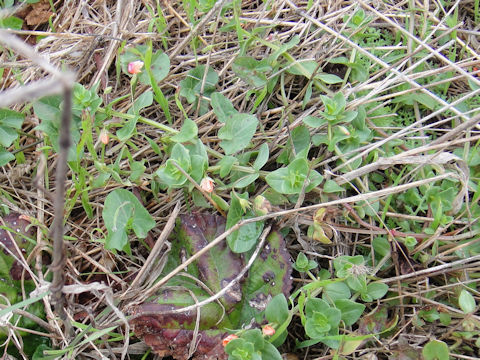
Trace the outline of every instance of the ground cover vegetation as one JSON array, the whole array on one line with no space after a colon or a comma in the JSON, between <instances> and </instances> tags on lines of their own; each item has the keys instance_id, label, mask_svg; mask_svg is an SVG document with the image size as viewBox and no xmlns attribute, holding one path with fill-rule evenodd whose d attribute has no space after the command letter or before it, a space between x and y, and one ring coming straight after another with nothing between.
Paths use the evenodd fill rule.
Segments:
<instances>
[{"instance_id":1,"label":"ground cover vegetation","mask_svg":"<svg viewBox=\"0 0 480 360\"><path fill-rule=\"evenodd\" d=\"M0 21L0 218L0 357L7 359L269 359L477 359L480 353L480 319L478 315L480 247L480 157L479 0L327 1L258 0L106 1L1 0Z\"/></svg>"}]
</instances>

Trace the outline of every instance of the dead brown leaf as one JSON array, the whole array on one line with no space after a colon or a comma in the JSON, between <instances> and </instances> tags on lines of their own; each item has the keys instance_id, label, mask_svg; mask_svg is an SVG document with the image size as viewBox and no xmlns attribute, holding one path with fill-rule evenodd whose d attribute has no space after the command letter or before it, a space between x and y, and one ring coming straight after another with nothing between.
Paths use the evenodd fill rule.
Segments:
<instances>
[{"instance_id":1,"label":"dead brown leaf","mask_svg":"<svg viewBox=\"0 0 480 360\"><path fill-rule=\"evenodd\" d=\"M50 16L55 15L51 10L50 4L48 0L43 0L36 3L31 4L31 8L25 18L27 25L31 26L35 26L43 24L49 21Z\"/></svg>"}]
</instances>

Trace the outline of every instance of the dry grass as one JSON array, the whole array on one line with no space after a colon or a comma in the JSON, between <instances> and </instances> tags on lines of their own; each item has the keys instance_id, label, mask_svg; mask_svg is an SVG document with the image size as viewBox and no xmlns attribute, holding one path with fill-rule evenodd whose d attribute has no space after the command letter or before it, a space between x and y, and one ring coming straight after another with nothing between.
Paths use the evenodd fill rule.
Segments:
<instances>
[{"instance_id":1,"label":"dry grass","mask_svg":"<svg viewBox=\"0 0 480 360\"><path fill-rule=\"evenodd\" d=\"M459 211L463 206L468 209L475 189L468 188L472 175L464 159L453 155L453 149L467 149L479 139L477 109L465 111L456 105L475 98L480 93L480 81L471 68L480 62L478 32L474 24L474 1L455 1L446 10L436 1L315 1L308 11L306 1L272 1L242 0L241 20L247 32L259 26L269 26L262 35L265 40L285 43L297 34L301 41L289 52L295 60L316 60L323 72L342 71L328 61L355 52L370 60L370 75L365 81L349 83L342 87L350 109L379 102L377 108L393 105L399 96L414 93L428 95L436 105L431 112L413 102L413 120L403 126L391 124L385 127L377 120L397 114L381 114L372 107L367 118L370 129L375 131L375 139L343 157L328 152L323 145L314 149L314 157L321 160L315 169L339 184L350 184L352 190L340 200L315 192L284 208L277 208L276 220L294 230L288 237L292 258L301 250L316 258L327 269L331 258L341 255L355 255L370 245L375 236L389 234L379 215L360 219L341 204L370 199L372 206L380 196L399 194L419 185L415 181L426 164L435 166L444 177L456 178L462 185L453 205L451 226L440 227L433 235L418 234L425 238L410 254L420 253L442 241L435 255L428 259L423 270L407 273L401 271L402 255L395 252L393 267L374 274L390 285L399 306L391 310L400 316L397 330L360 349L347 359L393 358L407 346L417 351L431 338L452 342L452 332L462 328L463 312L445 303L444 299L455 296L459 280L464 285L475 283L480 257L459 258L456 252L467 245L463 240L478 241L479 230L471 226L478 221ZM252 88L237 77L232 69L233 60L241 52L236 32L220 30L233 15L230 11L220 17L218 10L208 14L196 12L197 25L192 27L180 2L127 0L123 1L80 1L67 0L54 3L57 12L52 19L53 32L45 24L28 30L8 31L19 36L56 68L70 69L76 73L76 80L88 88L99 81L104 104L130 93L129 78L116 72L116 64L123 41L126 48L152 40L156 49L166 40L172 70L159 86L167 98L174 122L170 126L178 131L185 118L172 99L186 73L198 64L207 64L216 70L220 79L217 90L231 100L238 111L252 111L254 101L244 95ZM122 314L145 287L132 290L123 274L142 270L148 254L142 246L133 246L134 257L106 251L100 242L103 236L99 229L105 230L101 214L105 197L114 189L125 186L111 180L106 186L89 192L89 200L94 210L94 217L89 220L78 200L72 208L67 208L65 228L67 256L65 270L66 281L67 317L89 324L96 312L108 305L116 309L105 316L95 316L95 328L104 328L114 323L127 323ZM43 134L33 129L40 121L28 110L20 141L27 161L20 166L12 162L1 170L1 201L10 208L38 220L37 245L28 259L35 259L38 287L44 286L46 275L40 265L52 252L47 232L53 221L52 195L56 189L55 171L58 155L41 151ZM279 85L254 112L262 124L253 139L253 148L267 142L270 149L269 172L279 166L274 162L288 142L292 130L301 125L304 118L322 109L322 101L316 92L302 110L302 102L308 83L305 78L285 73L283 89ZM191 206L182 190L152 194L152 175L167 158L156 154L142 136L136 136L131 139L136 148L132 153L134 160L145 159L146 171L142 184L135 187L158 226L151 232L151 240L159 238L178 201L182 204L180 212L188 212ZM18 85L45 81L47 74L32 57L20 56L4 51L0 56L0 64L5 70L1 85L0 99ZM400 40L393 46L381 44L363 48L347 36L345 17L351 17L357 8L363 8L374 28L385 30ZM145 353L145 348L139 343L116 341L99 348L91 342L75 347L73 358L122 358ZM335 230L335 241L331 246L310 241L305 234L314 209L324 206L338 212L331 225ZM184 102L185 111L197 124L202 142L217 152L222 152L217 135L219 125L212 110L201 116L195 107ZM423 146L393 155L385 153L374 163L354 169L350 167L356 159L365 159L394 140L403 140L403 145L414 138L422 139ZM49 299L43 298L54 347L61 349L70 345L75 334L64 333L64 324L52 313ZM415 325L417 311L435 307L451 314L453 318L450 328ZM405 172L396 184L373 194L370 175L381 170L399 171L408 165L411 170ZM422 222L426 228L433 220L432 213L417 215L389 211L387 217ZM164 33L152 32L149 26L155 21L145 4L162 11L167 26ZM325 346L317 345L296 355L309 359L332 359ZM442 98L433 89L436 84L425 80L446 73L451 84ZM136 130L160 143L164 132L140 122ZM106 149L106 164L114 163L123 144L112 139ZM159 106L153 105L141 114L154 122L167 123ZM272 50L258 42L246 52L257 59L266 58ZM293 338L304 338L300 324L294 324L285 351L292 352ZM82 164L93 177L98 174L92 160L87 153ZM115 105L115 111L126 112L133 102L128 97ZM464 344L475 348L455 358L472 359L478 350L470 340ZM75 185L69 172L66 185L67 199L74 194ZM454 29L446 24L447 16L457 12L459 20ZM92 294L87 300L76 293L80 283ZM186 38L196 35L198 50L193 50ZM400 58L389 57L394 51L404 48L406 55ZM221 157L211 151L209 165L214 166ZM265 182L259 181L252 196L265 190ZM432 183L439 178L424 177L422 183ZM341 87L334 85L327 89L332 95ZM453 44L457 45L457 55L450 59ZM120 121L113 118L106 121L106 127ZM25 109L25 104L18 100L15 109ZM37 188L31 180L41 173ZM229 191L218 194L229 202ZM474 314L469 317L478 324L480 317ZM120 167L128 170L128 163L123 159ZM78 319L77 314L87 311L87 316ZM468 81L479 87L471 91ZM140 84L137 95L147 88ZM129 332L119 326L118 333ZM432 27L421 26L426 20ZM103 93L110 86L111 93Z\"/></svg>"}]
</instances>

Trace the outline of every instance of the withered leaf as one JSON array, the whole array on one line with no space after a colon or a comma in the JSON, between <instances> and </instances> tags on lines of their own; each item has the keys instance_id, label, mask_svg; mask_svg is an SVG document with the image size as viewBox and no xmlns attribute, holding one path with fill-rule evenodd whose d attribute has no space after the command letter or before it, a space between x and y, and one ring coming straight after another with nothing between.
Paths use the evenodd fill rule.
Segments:
<instances>
[{"instance_id":1,"label":"withered leaf","mask_svg":"<svg viewBox=\"0 0 480 360\"><path fill-rule=\"evenodd\" d=\"M54 14L51 10L49 0L43 0L36 3L31 4L31 9L25 17L28 26L35 26L43 24L49 21L50 16Z\"/></svg>"}]
</instances>

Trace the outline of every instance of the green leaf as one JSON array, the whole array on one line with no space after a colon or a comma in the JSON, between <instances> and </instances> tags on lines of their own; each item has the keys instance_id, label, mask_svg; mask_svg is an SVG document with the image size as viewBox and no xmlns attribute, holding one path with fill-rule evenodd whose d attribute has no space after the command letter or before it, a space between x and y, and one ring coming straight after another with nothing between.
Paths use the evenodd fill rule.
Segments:
<instances>
[{"instance_id":1,"label":"green leaf","mask_svg":"<svg viewBox=\"0 0 480 360\"><path fill-rule=\"evenodd\" d=\"M449 360L449 350L447 345L442 341L432 340L426 344L422 350L422 354L425 360Z\"/></svg>"},{"instance_id":2,"label":"green leaf","mask_svg":"<svg viewBox=\"0 0 480 360\"><path fill-rule=\"evenodd\" d=\"M252 86L256 88L260 88L264 87L267 83L267 78L266 73L271 72L271 67L268 63L267 59L265 59L258 61L252 57L237 57L232 66L233 71L243 80Z\"/></svg>"},{"instance_id":3,"label":"green leaf","mask_svg":"<svg viewBox=\"0 0 480 360\"><path fill-rule=\"evenodd\" d=\"M319 127L327 123L327 121L325 118L321 118L312 116L308 116L303 119L303 121L304 123L309 126L314 128Z\"/></svg>"},{"instance_id":4,"label":"green leaf","mask_svg":"<svg viewBox=\"0 0 480 360\"><path fill-rule=\"evenodd\" d=\"M354 324L360 317L365 309L365 305L346 299L340 299L335 301L335 307L341 311L341 317L345 324L345 325L350 326Z\"/></svg>"},{"instance_id":5,"label":"green leaf","mask_svg":"<svg viewBox=\"0 0 480 360\"><path fill-rule=\"evenodd\" d=\"M253 165L253 168L258 171L259 170L266 164L269 158L269 148L267 143L263 143L260 147L259 151L258 152L257 157Z\"/></svg>"},{"instance_id":6,"label":"green leaf","mask_svg":"<svg viewBox=\"0 0 480 360\"><path fill-rule=\"evenodd\" d=\"M304 61L299 61L297 62L292 66L287 69L287 72L294 75L298 75L307 77L309 79L311 78L314 71L318 68L318 64L316 61L312 60L308 60Z\"/></svg>"},{"instance_id":7,"label":"green leaf","mask_svg":"<svg viewBox=\"0 0 480 360\"><path fill-rule=\"evenodd\" d=\"M129 120L125 123L121 129L117 130L116 134L119 140L123 142L124 141L128 140L133 134L136 129L136 125L138 121L139 117L135 115L135 117Z\"/></svg>"},{"instance_id":8,"label":"green leaf","mask_svg":"<svg viewBox=\"0 0 480 360\"><path fill-rule=\"evenodd\" d=\"M92 89L87 89L82 85L78 83L74 83L73 100L73 104L72 111L75 117L82 118L82 112L87 111L92 115L95 114L99 107L103 101L97 93L99 85L99 81L98 83L91 88Z\"/></svg>"},{"instance_id":9,"label":"green leaf","mask_svg":"<svg viewBox=\"0 0 480 360\"><path fill-rule=\"evenodd\" d=\"M320 184L323 180L323 176L318 173L317 171L313 170L311 170L308 179L309 184L306 186L305 193L309 193L311 191Z\"/></svg>"},{"instance_id":10,"label":"green leaf","mask_svg":"<svg viewBox=\"0 0 480 360\"><path fill-rule=\"evenodd\" d=\"M233 106L230 100L220 93L215 91L211 96L211 104L214 112L220 122L225 123L228 118L238 113L238 112Z\"/></svg>"},{"instance_id":11,"label":"green leaf","mask_svg":"<svg viewBox=\"0 0 480 360\"><path fill-rule=\"evenodd\" d=\"M0 28L10 29L15 30L22 30L23 20L17 17L13 16L10 16L5 18L0 18Z\"/></svg>"},{"instance_id":12,"label":"green leaf","mask_svg":"<svg viewBox=\"0 0 480 360\"><path fill-rule=\"evenodd\" d=\"M277 295L282 293L287 296L291 285L291 266L290 257L286 247L284 237L277 231L272 231L268 236L266 240L266 245L251 267L248 277L244 285L244 290L243 305L241 319L241 323L250 323L255 318L260 324L264 319L264 311L268 306L270 301ZM278 308L277 320L282 320L285 316L285 307ZM283 302L277 299L278 302Z\"/></svg>"},{"instance_id":13,"label":"green leaf","mask_svg":"<svg viewBox=\"0 0 480 360\"><path fill-rule=\"evenodd\" d=\"M334 102L336 106L337 114L342 113L345 108L346 104L346 100L344 94L340 91L336 93L332 99ZM325 104L327 107L328 102L326 102Z\"/></svg>"},{"instance_id":14,"label":"green leaf","mask_svg":"<svg viewBox=\"0 0 480 360\"><path fill-rule=\"evenodd\" d=\"M361 274L359 275L351 275L346 278L346 282L347 284L352 290L360 292L362 296L362 298L365 302L369 302L373 300L373 298L369 298L363 295L366 295L370 296L367 290L366 276L365 274Z\"/></svg>"},{"instance_id":15,"label":"green leaf","mask_svg":"<svg viewBox=\"0 0 480 360\"><path fill-rule=\"evenodd\" d=\"M179 165L185 172L190 173L192 165L192 160L189 151L186 147L179 143L178 143L173 146L172 151L170 158L166 162L166 164L158 169L155 174L159 177L160 181L170 187L174 187L175 188L183 186L187 180L185 176L175 165L175 163Z\"/></svg>"},{"instance_id":16,"label":"green leaf","mask_svg":"<svg viewBox=\"0 0 480 360\"><path fill-rule=\"evenodd\" d=\"M386 237L375 237L372 242L373 250L374 248L375 255L378 255L379 257L383 257L391 253L391 248L390 243Z\"/></svg>"},{"instance_id":17,"label":"green leaf","mask_svg":"<svg viewBox=\"0 0 480 360\"><path fill-rule=\"evenodd\" d=\"M476 303L474 298L469 291L468 291L464 289L460 293L458 302L461 309L466 314L475 312L476 307Z\"/></svg>"},{"instance_id":18,"label":"green leaf","mask_svg":"<svg viewBox=\"0 0 480 360\"><path fill-rule=\"evenodd\" d=\"M152 55L150 67L152 73L155 80L157 84L165 78L168 74L170 70L170 61L168 55L162 51L158 50ZM151 85L150 79L146 71L139 74L139 81L146 85Z\"/></svg>"},{"instance_id":19,"label":"green leaf","mask_svg":"<svg viewBox=\"0 0 480 360\"><path fill-rule=\"evenodd\" d=\"M338 76L333 74L319 73L315 75L315 77L327 84L335 84L340 83L344 80Z\"/></svg>"},{"instance_id":20,"label":"green leaf","mask_svg":"<svg viewBox=\"0 0 480 360\"><path fill-rule=\"evenodd\" d=\"M266 318L268 322L275 323L278 325L280 325L288 319L289 315L288 304L284 294L278 294L271 300L267 306L265 313Z\"/></svg>"},{"instance_id":21,"label":"green leaf","mask_svg":"<svg viewBox=\"0 0 480 360\"><path fill-rule=\"evenodd\" d=\"M130 192L124 189L116 189L107 196L102 214L108 233L106 240L105 247L109 249L123 250L127 242L127 233L131 228L139 238L145 238L150 230L155 226L155 222L149 213L141 204L137 198Z\"/></svg>"},{"instance_id":22,"label":"green leaf","mask_svg":"<svg viewBox=\"0 0 480 360\"><path fill-rule=\"evenodd\" d=\"M131 173L129 177L131 181L135 182L135 181L139 180L142 175L143 175L146 169L145 165L144 164L144 159L141 160L143 161L132 161L130 164Z\"/></svg>"},{"instance_id":23,"label":"green leaf","mask_svg":"<svg viewBox=\"0 0 480 360\"><path fill-rule=\"evenodd\" d=\"M297 156L303 151L308 151L310 144L310 132L308 128L302 125L300 125L291 131L291 136L292 140Z\"/></svg>"},{"instance_id":24,"label":"green leaf","mask_svg":"<svg viewBox=\"0 0 480 360\"><path fill-rule=\"evenodd\" d=\"M255 181L259 176L259 173L256 173L252 174L248 174L236 180L231 186L235 188L239 188L240 189L245 187L249 185Z\"/></svg>"},{"instance_id":25,"label":"green leaf","mask_svg":"<svg viewBox=\"0 0 480 360\"><path fill-rule=\"evenodd\" d=\"M249 342L242 338L240 338L231 340L225 347L225 352L230 355L228 359L235 360L260 360L254 357L254 345L250 342Z\"/></svg>"},{"instance_id":26,"label":"green leaf","mask_svg":"<svg viewBox=\"0 0 480 360\"><path fill-rule=\"evenodd\" d=\"M323 289L324 299L328 299L330 301L334 302L341 299L346 299L350 298L351 294L350 288L344 283L346 282L335 282L327 284L326 284Z\"/></svg>"},{"instance_id":27,"label":"green leaf","mask_svg":"<svg viewBox=\"0 0 480 360\"><path fill-rule=\"evenodd\" d=\"M367 285L367 292L372 298L374 300L382 298L387 292L388 290L388 285L387 285L383 283L374 282L376 283L371 283Z\"/></svg>"},{"instance_id":28,"label":"green leaf","mask_svg":"<svg viewBox=\"0 0 480 360\"><path fill-rule=\"evenodd\" d=\"M306 89L304 98L302 102L302 110L304 110L308 103L311 99L312 94L312 90L313 82L309 82Z\"/></svg>"},{"instance_id":29,"label":"green leaf","mask_svg":"<svg viewBox=\"0 0 480 360\"><path fill-rule=\"evenodd\" d=\"M307 335L311 338L318 338L324 335L332 329L332 326L330 325L325 312L313 312L307 319L305 326L305 331Z\"/></svg>"},{"instance_id":30,"label":"green leaf","mask_svg":"<svg viewBox=\"0 0 480 360\"><path fill-rule=\"evenodd\" d=\"M26 306L34 303L41 299L47 295L50 294L50 290L48 290L38 295L27 299L12 305L0 310L0 318L4 317L7 314L17 309L23 308Z\"/></svg>"},{"instance_id":31,"label":"green leaf","mask_svg":"<svg viewBox=\"0 0 480 360\"><path fill-rule=\"evenodd\" d=\"M24 115L18 112L12 110L6 109L0 109L0 144L8 148L18 136L17 130L21 128L23 123Z\"/></svg>"},{"instance_id":32,"label":"green leaf","mask_svg":"<svg viewBox=\"0 0 480 360\"><path fill-rule=\"evenodd\" d=\"M304 253L300 252L298 253L296 261L293 266L295 270L299 271L300 272L304 272L309 271L317 267L318 265L315 261L311 260L308 259Z\"/></svg>"},{"instance_id":33,"label":"green leaf","mask_svg":"<svg viewBox=\"0 0 480 360\"><path fill-rule=\"evenodd\" d=\"M242 150L248 146L256 130L258 123L258 119L253 115L249 114L237 113L227 119L226 124L218 131L218 136L221 140L220 145L225 152L226 155L230 155Z\"/></svg>"},{"instance_id":34,"label":"green leaf","mask_svg":"<svg viewBox=\"0 0 480 360\"><path fill-rule=\"evenodd\" d=\"M38 100L38 101L34 102L33 106L35 114L40 120L45 121L49 121L58 120L59 122L60 116L60 105L63 99L59 96L48 96L50 97L45 97Z\"/></svg>"},{"instance_id":35,"label":"green leaf","mask_svg":"<svg viewBox=\"0 0 480 360\"><path fill-rule=\"evenodd\" d=\"M260 349L264 346L265 342L265 340L262 335L262 332L258 329L251 329L246 331L242 334L241 338L253 344L256 350Z\"/></svg>"},{"instance_id":36,"label":"green leaf","mask_svg":"<svg viewBox=\"0 0 480 360\"><path fill-rule=\"evenodd\" d=\"M323 191L326 193L332 193L341 192L345 191L345 189L337 184L334 180L327 180L324 185Z\"/></svg>"},{"instance_id":37,"label":"green leaf","mask_svg":"<svg viewBox=\"0 0 480 360\"><path fill-rule=\"evenodd\" d=\"M146 91L139 96L135 101L128 111L129 114L134 114L138 115L141 109L152 105L153 101L153 95L152 91L148 90L150 91Z\"/></svg>"},{"instance_id":38,"label":"green leaf","mask_svg":"<svg viewBox=\"0 0 480 360\"><path fill-rule=\"evenodd\" d=\"M356 118L358 113L355 111L347 111L346 113L345 111L339 119L339 121L341 121L345 123L349 123L350 122Z\"/></svg>"},{"instance_id":39,"label":"green leaf","mask_svg":"<svg viewBox=\"0 0 480 360\"><path fill-rule=\"evenodd\" d=\"M237 158L232 156L225 156L218 162L218 166L220 166L220 172L219 174L221 178L223 178L229 174L234 164L238 162Z\"/></svg>"},{"instance_id":40,"label":"green leaf","mask_svg":"<svg viewBox=\"0 0 480 360\"><path fill-rule=\"evenodd\" d=\"M191 140L196 137L197 137L198 133L198 128L196 124L192 119L186 118L183 124L179 133L171 137L172 141L181 143L182 142L186 142Z\"/></svg>"},{"instance_id":41,"label":"green leaf","mask_svg":"<svg viewBox=\"0 0 480 360\"><path fill-rule=\"evenodd\" d=\"M59 145L58 141L59 133L62 97L61 96L48 96L50 97L45 97L38 100L33 104L34 112L42 121L35 129L43 132L47 135L51 142L54 150L57 152L59 151ZM71 132L70 130L73 145L69 148L68 161L77 161L78 159L76 151L76 145L80 139L79 124L81 120L77 116L73 116L73 120L71 123ZM74 99L74 107L75 105L76 99Z\"/></svg>"},{"instance_id":42,"label":"green leaf","mask_svg":"<svg viewBox=\"0 0 480 360\"><path fill-rule=\"evenodd\" d=\"M341 314L340 310L331 307L323 300L315 298L310 298L306 303L305 310L306 318L305 331L310 338L318 338L327 334L332 330L334 331L337 329L341 319Z\"/></svg>"},{"instance_id":43,"label":"green leaf","mask_svg":"<svg viewBox=\"0 0 480 360\"><path fill-rule=\"evenodd\" d=\"M231 250L235 253L242 253L251 249L257 241L263 229L264 223L262 222L255 222L244 225L231 234L227 236L227 242ZM242 206L241 201L248 201L248 193L242 194L238 194L231 192L231 199L232 197L230 208L227 217L226 228L229 229L243 219L255 216L252 211L248 211L245 217L243 216L244 212Z\"/></svg>"},{"instance_id":44,"label":"green leaf","mask_svg":"<svg viewBox=\"0 0 480 360\"><path fill-rule=\"evenodd\" d=\"M260 351L261 355L261 359L277 360L281 360L283 359L281 355L277 349L274 345L268 342L265 342L264 346Z\"/></svg>"},{"instance_id":45,"label":"green leaf","mask_svg":"<svg viewBox=\"0 0 480 360\"><path fill-rule=\"evenodd\" d=\"M200 65L189 71L186 78L180 82L180 95L186 98L189 103L194 103L200 95L202 89L202 85L204 78L205 69L206 69L205 65ZM219 78L217 74L210 66L207 71L203 88L203 94L209 96L214 90Z\"/></svg>"},{"instance_id":46,"label":"green leaf","mask_svg":"<svg viewBox=\"0 0 480 360\"><path fill-rule=\"evenodd\" d=\"M274 62L278 59L279 56L291 49L295 47L300 41L300 37L296 34L291 40L286 43L282 44L276 51L269 56L269 61Z\"/></svg>"},{"instance_id":47,"label":"green leaf","mask_svg":"<svg viewBox=\"0 0 480 360\"><path fill-rule=\"evenodd\" d=\"M197 138L196 140L191 140L190 143L186 144L185 147L188 151L191 159L191 165L189 173L192 178L198 183L200 183L204 176L205 172L208 167L208 157L205 146L200 139ZM181 158L177 159L181 161ZM185 162L185 166L187 165Z\"/></svg>"},{"instance_id":48,"label":"green leaf","mask_svg":"<svg viewBox=\"0 0 480 360\"><path fill-rule=\"evenodd\" d=\"M15 159L15 156L2 147L0 147L0 166L4 166L5 165L9 162Z\"/></svg>"}]
</instances>

